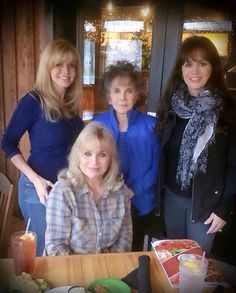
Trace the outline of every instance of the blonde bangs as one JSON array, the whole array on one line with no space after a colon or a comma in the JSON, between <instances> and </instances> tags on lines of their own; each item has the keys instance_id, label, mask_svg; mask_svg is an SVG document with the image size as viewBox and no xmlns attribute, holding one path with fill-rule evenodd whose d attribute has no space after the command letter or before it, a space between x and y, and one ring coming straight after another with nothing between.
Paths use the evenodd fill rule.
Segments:
<instances>
[{"instance_id":1,"label":"blonde bangs","mask_svg":"<svg viewBox=\"0 0 236 293\"><path fill-rule=\"evenodd\" d=\"M71 61L75 66L77 72L78 66L78 62L77 55L75 53L65 49L65 50L55 52L49 59L48 62L48 70L51 71L53 67L54 67L58 64L62 63L67 60L71 60Z\"/></svg>"}]
</instances>

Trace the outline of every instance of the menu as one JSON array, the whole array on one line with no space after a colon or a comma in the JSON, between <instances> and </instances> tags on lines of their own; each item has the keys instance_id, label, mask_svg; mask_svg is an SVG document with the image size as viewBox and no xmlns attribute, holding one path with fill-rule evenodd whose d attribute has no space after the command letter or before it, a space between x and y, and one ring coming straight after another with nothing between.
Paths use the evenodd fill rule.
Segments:
<instances>
[{"instance_id":1,"label":"menu","mask_svg":"<svg viewBox=\"0 0 236 293\"><path fill-rule=\"evenodd\" d=\"M170 240L159 240L152 242L152 246L155 253L162 266L171 286L174 287L179 287L179 265L178 256L182 254L194 254L203 255L203 251L197 242L193 240L185 239ZM220 284L225 286L222 274L217 270L212 260L208 259L209 264L208 265L208 270L207 275L205 281L206 282L205 286L215 286Z\"/></svg>"}]
</instances>

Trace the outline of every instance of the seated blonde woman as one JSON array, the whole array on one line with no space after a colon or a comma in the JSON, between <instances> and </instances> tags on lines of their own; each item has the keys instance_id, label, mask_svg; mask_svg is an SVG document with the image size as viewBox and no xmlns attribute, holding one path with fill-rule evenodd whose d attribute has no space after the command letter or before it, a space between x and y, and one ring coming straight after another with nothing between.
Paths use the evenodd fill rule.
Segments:
<instances>
[{"instance_id":1,"label":"seated blonde woman","mask_svg":"<svg viewBox=\"0 0 236 293\"><path fill-rule=\"evenodd\" d=\"M58 180L52 189L46 204L46 218L47 226L45 238L45 254L50 255L61 255L91 253L114 252L130 251L132 242L132 228L130 204L130 199L128 195L127 189L119 175L119 171L116 148L115 142L110 132L103 126L97 122L90 122L80 134L74 144L70 152L68 168L62 171L58 176Z\"/></svg>"}]
</instances>

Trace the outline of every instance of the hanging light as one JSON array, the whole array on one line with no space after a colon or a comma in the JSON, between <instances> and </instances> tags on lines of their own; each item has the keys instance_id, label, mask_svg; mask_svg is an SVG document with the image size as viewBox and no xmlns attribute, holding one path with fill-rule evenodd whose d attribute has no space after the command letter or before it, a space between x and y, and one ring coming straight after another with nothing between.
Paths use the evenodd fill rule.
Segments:
<instances>
[{"instance_id":1,"label":"hanging light","mask_svg":"<svg viewBox=\"0 0 236 293\"><path fill-rule=\"evenodd\" d=\"M145 17L150 13L150 8L148 7L146 7L141 10L141 14Z\"/></svg>"},{"instance_id":2,"label":"hanging light","mask_svg":"<svg viewBox=\"0 0 236 293\"><path fill-rule=\"evenodd\" d=\"M108 6L106 7L109 12L112 12L113 8L113 6L112 2L110 2L106 5Z\"/></svg>"}]
</instances>

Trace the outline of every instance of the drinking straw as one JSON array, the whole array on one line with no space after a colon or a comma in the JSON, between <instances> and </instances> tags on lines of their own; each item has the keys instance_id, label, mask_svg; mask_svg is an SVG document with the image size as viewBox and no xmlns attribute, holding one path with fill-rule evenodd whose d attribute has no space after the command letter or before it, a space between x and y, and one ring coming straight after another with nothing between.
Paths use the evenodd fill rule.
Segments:
<instances>
[{"instance_id":1,"label":"drinking straw","mask_svg":"<svg viewBox=\"0 0 236 293\"><path fill-rule=\"evenodd\" d=\"M27 234L29 229L30 221L31 223L31 218L29 218L27 224L26 231L25 229L25 234Z\"/></svg>"},{"instance_id":2,"label":"drinking straw","mask_svg":"<svg viewBox=\"0 0 236 293\"><path fill-rule=\"evenodd\" d=\"M202 269L204 261L205 260L205 256L206 252L204 250L203 253L200 266Z\"/></svg>"}]
</instances>

